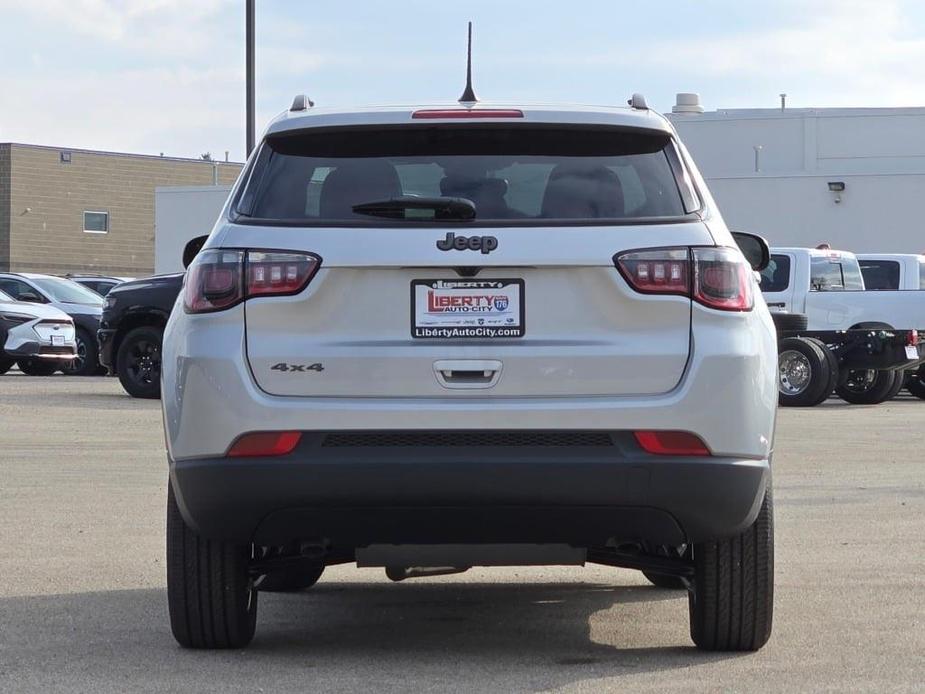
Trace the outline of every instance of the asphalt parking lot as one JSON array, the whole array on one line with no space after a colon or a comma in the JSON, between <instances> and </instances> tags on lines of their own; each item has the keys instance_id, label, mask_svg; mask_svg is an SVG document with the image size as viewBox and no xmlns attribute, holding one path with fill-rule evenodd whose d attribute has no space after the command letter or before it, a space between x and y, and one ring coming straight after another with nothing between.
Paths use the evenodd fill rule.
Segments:
<instances>
[{"instance_id":1,"label":"asphalt parking lot","mask_svg":"<svg viewBox=\"0 0 925 694\"><path fill-rule=\"evenodd\" d=\"M114 379L10 376L0 379L0 692L249 691L692 691L921 691L925 680L925 465L922 455L925 403L907 396L877 407L848 406L835 400L811 410L788 409L780 412L775 470L777 569L774 634L762 652L745 655L703 654L689 642L686 596L652 587L636 572L601 567L540 569L479 569L461 575L390 583L380 569L330 568L316 588L298 595L262 594L257 636L250 649L240 652L189 652L177 647L167 626L164 563L165 458L158 402L129 399Z\"/></svg>"}]
</instances>

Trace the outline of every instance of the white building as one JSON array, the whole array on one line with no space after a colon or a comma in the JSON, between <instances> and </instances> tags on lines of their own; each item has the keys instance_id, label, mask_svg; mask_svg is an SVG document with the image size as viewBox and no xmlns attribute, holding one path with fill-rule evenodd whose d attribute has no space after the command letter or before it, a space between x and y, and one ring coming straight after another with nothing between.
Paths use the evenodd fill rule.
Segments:
<instances>
[{"instance_id":1,"label":"white building","mask_svg":"<svg viewBox=\"0 0 925 694\"><path fill-rule=\"evenodd\" d=\"M762 233L775 246L814 246L825 241L840 249L861 252L925 252L925 227L922 210L925 200L925 108L736 109L704 112L695 95L681 95L670 117L706 179L730 228Z\"/></svg>"}]
</instances>

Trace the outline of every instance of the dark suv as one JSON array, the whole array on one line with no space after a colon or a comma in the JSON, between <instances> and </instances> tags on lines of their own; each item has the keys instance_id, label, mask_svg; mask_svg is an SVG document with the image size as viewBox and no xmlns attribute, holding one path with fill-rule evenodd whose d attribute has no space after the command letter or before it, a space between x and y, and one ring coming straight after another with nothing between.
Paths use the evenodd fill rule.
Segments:
<instances>
[{"instance_id":1,"label":"dark suv","mask_svg":"<svg viewBox=\"0 0 925 694\"><path fill-rule=\"evenodd\" d=\"M125 282L113 288L106 297L98 335L101 364L118 376L123 387L134 398L158 398L160 394L160 358L163 329L182 285L183 273L151 277Z\"/></svg>"}]
</instances>

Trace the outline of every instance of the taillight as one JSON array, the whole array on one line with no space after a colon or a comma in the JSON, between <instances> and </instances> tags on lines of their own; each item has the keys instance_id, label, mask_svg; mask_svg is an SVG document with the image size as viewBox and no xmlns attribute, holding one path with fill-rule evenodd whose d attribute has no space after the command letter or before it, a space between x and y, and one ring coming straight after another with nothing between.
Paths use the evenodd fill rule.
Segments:
<instances>
[{"instance_id":1,"label":"taillight","mask_svg":"<svg viewBox=\"0 0 925 694\"><path fill-rule=\"evenodd\" d=\"M753 283L750 268L739 251L731 248L696 247L623 252L615 257L615 265L632 288L641 293L687 296L700 303L711 308L729 311L750 311L754 306Z\"/></svg>"},{"instance_id":2,"label":"taillight","mask_svg":"<svg viewBox=\"0 0 925 694\"><path fill-rule=\"evenodd\" d=\"M690 296L690 262L688 249L665 249L650 251L635 251L619 255L616 260L617 267L631 286L638 291L645 293L674 294Z\"/></svg>"},{"instance_id":3,"label":"taillight","mask_svg":"<svg viewBox=\"0 0 925 694\"><path fill-rule=\"evenodd\" d=\"M660 455L693 456L710 456L711 452L700 438L692 433L680 431L635 431L634 435L638 443L643 450L651 454Z\"/></svg>"},{"instance_id":4,"label":"taillight","mask_svg":"<svg viewBox=\"0 0 925 694\"><path fill-rule=\"evenodd\" d=\"M301 438L301 432L284 431L280 432L255 432L242 435L232 445L228 451L227 456L234 457L277 456L289 454L298 444Z\"/></svg>"},{"instance_id":5,"label":"taillight","mask_svg":"<svg viewBox=\"0 0 925 694\"><path fill-rule=\"evenodd\" d=\"M243 300L243 277L244 251L215 249L201 251L188 269L184 285L184 308L189 313L202 313L223 310L235 305Z\"/></svg>"},{"instance_id":6,"label":"taillight","mask_svg":"<svg viewBox=\"0 0 925 694\"><path fill-rule=\"evenodd\" d=\"M303 290L311 280L320 265L320 259L312 254L269 251L251 251L212 249L200 252L188 270L184 288L184 308L189 313L203 313L227 309L248 298L262 296L295 294Z\"/></svg>"},{"instance_id":7,"label":"taillight","mask_svg":"<svg viewBox=\"0 0 925 694\"><path fill-rule=\"evenodd\" d=\"M919 343L919 335L917 330L914 329L909 331L907 338L907 346L911 346L916 347Z\"/></svg>"},{"instance_id":8,"label":"taillight","mask_svg":"<svg viewBox=\"0 0 925 694\"><path fill-rule=\"evenodd\" d=\"M319 266L318 257L306 254L275 252L249 251L247 255L247 297L298 293L307 285Z\"/></svg>"},{"instance_id":9,"label":"taillight","mask_svg":"<svg viewBox=\"0 0 925 694\"><path fill-rule=\"evenodd\" d=\"M729 248L692 248L694 263L693 299L711 308L729 311L750 311L754 304L752 271L740 251Z\"/></svg>"}]
</instances>

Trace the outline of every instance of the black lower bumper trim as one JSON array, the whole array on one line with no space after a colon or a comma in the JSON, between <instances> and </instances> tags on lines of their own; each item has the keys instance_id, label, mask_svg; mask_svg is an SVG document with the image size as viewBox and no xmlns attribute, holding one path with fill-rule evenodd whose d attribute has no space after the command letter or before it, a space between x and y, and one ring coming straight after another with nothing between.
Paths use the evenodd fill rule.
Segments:
<instances>
[{"instance_id":1,"label":"black lower bumper trim","mask_svg":"<svg viewBox=\"0 0 925 694\"><path fill-rule=\"evenodd\" d=\"M304 540L322 539L342 548L377 543L563 542L585 546L637 541L674 545L737 534L749 526L757 515L770 476L768 462L725 458L665 458L627 450L561 448L542 451L459 449L425 452L417 449L395 450L388 454L379 449L313 449L278 458L198 459L170 462L171 481L184 519L200 534L211 539L278 545Z\"/></svg>"},{"instance_id":2,"label":"black lower bumper trim","mask_svg":"<svg viewBox=\"0 0 925 694\"><path fill-rule=\"evenodd\" d=\"M115 333L117 331L110 329L99 329L97 332L97 340L99 349L98 356L99 361L102 366L111 371L113 367L112 351Z\"/></svg>"}]
</instances>

